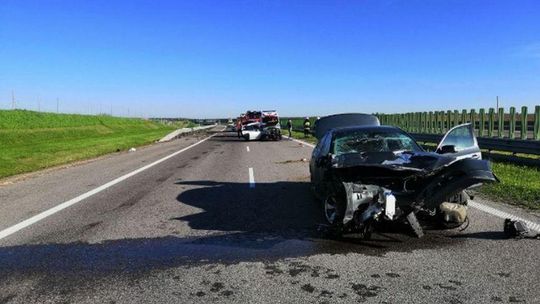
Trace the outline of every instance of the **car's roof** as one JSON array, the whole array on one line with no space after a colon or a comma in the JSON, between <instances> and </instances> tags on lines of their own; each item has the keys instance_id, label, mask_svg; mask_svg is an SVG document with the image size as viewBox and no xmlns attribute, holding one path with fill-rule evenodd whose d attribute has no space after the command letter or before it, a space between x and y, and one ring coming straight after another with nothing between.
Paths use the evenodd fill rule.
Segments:
<instances>
[{"instance_id":1,"label":"car's roof","mask_svg":"<svg viewBox=\"0 0 540 304\"><path fill-rule=\"evenodd\" d=\"M379 126L381 121L375 116L370 114L360 113L344 113L342 114L337 114L323 117L317 120L314 127L315 137L319 139L322 138L327 131L333 129L350 127L361 126Z\"/></svg>"},{"instance_id":2,"label":"car's roof","mask_svg":"<svg viewBox=\"0 0 540 304\"><path fill-rule=\"evenodd\" d=\"M403 130L394 126L382 125L380 126L352 126L337 128L332 129L329 131L335 133L339 132L343 132L359 130L369 131L384 130L390 131L392 130L396 131L404 132Z\"/></svg>"}]
</instances>

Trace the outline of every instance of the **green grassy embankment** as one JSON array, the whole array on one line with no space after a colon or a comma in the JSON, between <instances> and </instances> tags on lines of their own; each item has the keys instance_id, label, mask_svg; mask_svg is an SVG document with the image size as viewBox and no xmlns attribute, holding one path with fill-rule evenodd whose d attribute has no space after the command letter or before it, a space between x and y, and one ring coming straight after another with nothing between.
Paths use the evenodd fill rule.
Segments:
<instances>
[{"instance_id":1,"label":"green grassy embankment","mask_svg":"<svg viewBox=\"0 0 540 304\"><path fill-rule=\"evenodd\" d=\"M483 195L493 200L512 204L526 207L532 209L540 210L540 169L526 166L519 166L511 164L498 162L493 162L492 167L493 171L501 181L500 183L490 184L482 186L479 191Z\"/></svg>"},{"instance_id":2,"label":"green grassy embankment","mask_svg":"<svg viewBox=\"0 0 540 304\"><path fill-rule=\"evenodd\" d=\"M497 183L485 185L478 189L479 194L492 200L524 207L531 209L540 210L540 171L537 167L521 166L500 162L492 162L492 167L493 171L501 181ZM316 140L312 135L306 138L302 132L293 131L293 137L311 143L316 144Z\"/></svg>"},{"instance_id":3,"label":"green grassy embankment","mask_svg":"<svg viewBox=\"0 0 540 304\"><path fill-rule=\"evenodd\" d=\"M307 137L305 137L303 132L297 131L292 131L292 137L296 139L304 141L310 143L315 144L317 143L317 139L314 136L310 135ZM282 130L283 134L288 135L288 131L286 130Z\"/></svg>"},{"instance_id":4,"label":"green grassy embankment","mask_svg":"<svg viewBox=\"0 0 540 304\"><path fill-rule=\"evenodd\" d=\"M159 139L174 129L187 125L187 121L171 125L135 118L121 118L102 115L98 116L66 114L45 113L21 110L0 110L0 178L90 158L136 146L147 144Z\"/></svg>"}]
</instances>

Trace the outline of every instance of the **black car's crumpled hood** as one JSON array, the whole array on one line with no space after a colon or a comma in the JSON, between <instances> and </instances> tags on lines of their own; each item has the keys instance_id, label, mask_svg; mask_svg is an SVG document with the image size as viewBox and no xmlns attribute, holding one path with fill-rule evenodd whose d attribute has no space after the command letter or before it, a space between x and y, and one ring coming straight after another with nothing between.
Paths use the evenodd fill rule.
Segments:
<instances>
[{"instance_id":1,"label":"black car's crumpled hood","mask_svg":"<svg viewBox=\"0 0 540 304\"><path fill-rule=\"evenodd\" d=\"M431 152L368 152L366 153L353 153L338 155L332 161L332 168L340 169L342 168L365 167L381 167L386 169L400 171L431 172L451 164L456 161L455 157L446 156Z\"/></svg>"},{"instance_id":2,"label":"black car's crumpled hood","mask_svg":"<svg viewBox=\"0 0 540 304\"><path fill-rule=\"evenodd\" d=\"M497 179L491 170L489 163L485 160L466 158L460 158L428 152L373 152L371 153L355 153L339 155L332 158L330 172L340 182L344 185L357 183L371 185L377 185L391 190L396 197L398 206L403 210L411 211L414 203L432 210L461 191L478 184L496 182ZM346 210L347 214L353 213L359 207L349 203ZM348 191L347 198L354 197L349 192L354 191L352 186Z\"/></svg>"}]
</instances>

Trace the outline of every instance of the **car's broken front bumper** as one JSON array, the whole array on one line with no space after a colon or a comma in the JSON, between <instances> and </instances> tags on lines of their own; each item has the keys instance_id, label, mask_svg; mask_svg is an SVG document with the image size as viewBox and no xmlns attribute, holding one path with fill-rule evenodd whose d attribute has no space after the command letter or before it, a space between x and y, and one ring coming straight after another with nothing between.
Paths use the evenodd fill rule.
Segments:
<instances>
[{"instance_id":1,"label":"car's broken front bumper","mask_svg":"<svg viewBox=\"0 0 540 304\"><path fill-rule=\"evenodd\" d=\"M367 221L371 219L380 220L378 219L394 220L399 210L396 197L391 190L375 185L367 185L355 183L350 183L344 182L343 184L346 194L347 202L343 224L347 224L354 219L359 224Z\"/></svg>"}]
</instances>

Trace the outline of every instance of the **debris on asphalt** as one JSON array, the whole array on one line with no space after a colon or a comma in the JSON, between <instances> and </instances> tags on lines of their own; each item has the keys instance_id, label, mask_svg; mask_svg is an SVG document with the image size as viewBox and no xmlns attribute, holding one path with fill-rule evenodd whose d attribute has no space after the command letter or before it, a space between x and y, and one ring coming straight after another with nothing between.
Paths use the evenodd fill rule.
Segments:
<instances>
[{"instance_id":1,"label":"debris on asphalt","mask_svg":"<svg viewBox=\"0 0 540 304\"><path fill-rule=\"evenodd\" d=\"M450 222L462 224L464 223L467 217L467 207L461 204L456 203L444 202L439 206L439 207L443 215L444 219L446 222Z\"/></svg>"},{"instance_id":2,"label":"debris on asphalt","mask_svg":"<svg viewBox=\"0 0 540 304\"><path fill-rule=\"evenodd\" d=\"M136 152L136 148L133 147L129 149L128 152Z\"/></svg>"},{"instance_id":3,"label":"debris on asphalt","mask_svg":"<svg viewBox=\"0 0 540 304\"><path fill-rule=\"evenodd\" d=\"M417 238L420 238L424 236L423 228L422 227L418 221L418 220L414 212L410 212L406 217L407 221L412 229L412 231Z\"/></svg>"},{"instance_id":4,"label":"debris on asphalt","mask_svg":"<svg viewBox=\"0 0 540 304\"><path fill-rule=\"evenodd\" d=\"M518 220L514 220L507 218L504 222L504 234L509 238L515 238L519 239L526 238L540 238L540 234L533 234L525 222Z\"/></svg>"}]
</instances>

